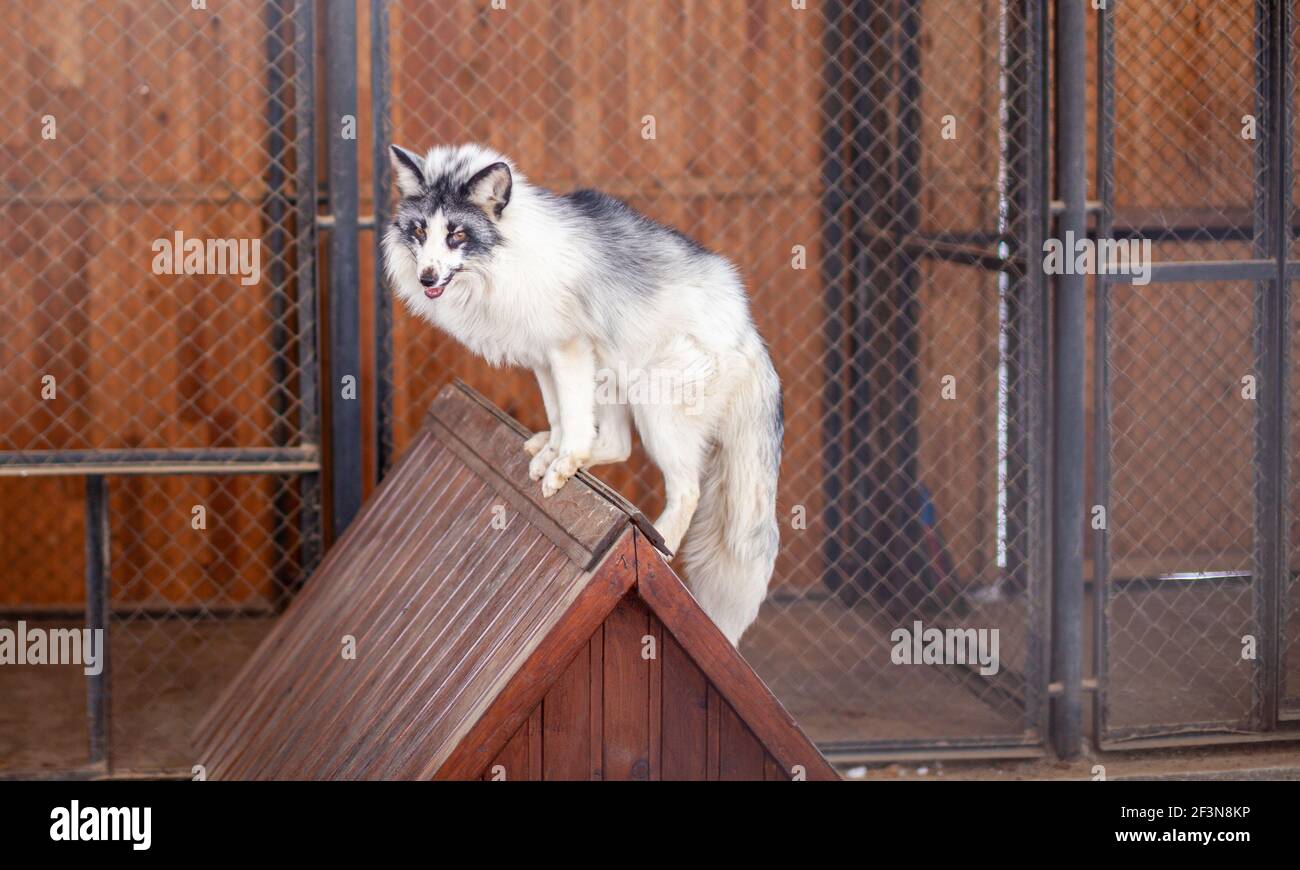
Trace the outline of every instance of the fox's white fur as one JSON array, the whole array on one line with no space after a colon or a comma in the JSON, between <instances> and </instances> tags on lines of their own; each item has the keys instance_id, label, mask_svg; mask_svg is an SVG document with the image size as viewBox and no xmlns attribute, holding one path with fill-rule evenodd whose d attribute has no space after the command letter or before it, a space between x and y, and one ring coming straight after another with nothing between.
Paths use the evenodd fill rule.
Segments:
<instances>
[{"instance_id":1,"label":"fox's white fur","mask_svg":"<svg viewBox=\"0 0 1300 870\"><path fill-rule=\"evenodd\" d=\"M750 316L745 290L735 268L726 260L611 198L588 190L561 196L530 184L505 157L482 146L435 147L424 159L394 148L394 169L402 200L384 240L386 270L394 291L411 309L493 364L528 366L537 374L550 428L527 441L531 475L548 498L582 467L624 461L630 453L632 422L665 480L666 508L655 524L673 553L683 544L688 581L697 600L733 645L756 618L772 572L778 545L776 494L782 428L779 380ZM598 385L613 378L634 379L671 372L681 390L624 403L598 399ZM613 395L638 395L626 382Z\"/></svg>"}]
</instances>

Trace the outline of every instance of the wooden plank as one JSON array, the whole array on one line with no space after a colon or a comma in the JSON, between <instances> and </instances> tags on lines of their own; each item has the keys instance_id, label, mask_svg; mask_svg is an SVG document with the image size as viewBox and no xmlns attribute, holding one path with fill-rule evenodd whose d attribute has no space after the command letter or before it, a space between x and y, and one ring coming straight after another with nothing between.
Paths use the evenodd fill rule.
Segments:
<instances>
[{"instance_id":1,"label":"wooden plank","mask_svg":"<svg viewBox=\"0 0 1300 870\"><path fill-rule=\"evenodd\" d=\"M529 765L529 723L525 721L487 767L480 778L486 781L523 781L528 779Z\"/></svg>"},{"instance_id":2,"label":"wooden plank","mask_svg":"<svg viewBox=\"0 0 1300 870\"><path fill-rule=\"evenodd\" d=\"M528 775L530 781L543 781L544 749L542 723L542 708L539 704L534 710L527 721L527 729L529 742Z\"/></svg>"},{"instance_id":3,"label":"wooden plank","mask_svg":"<svg viewBox=\"0 0 1300 870\"><path fill-rule=\"evenodd\" d=\"M779 764L769 753L765 753L764 758L764 781L789 781L790 777L783 771Z\"/></svg>"},{"instance_id":4,"label":"wooden plank","mask_svg":"<svg viewBox=\"0 0 1300 870\"><path fill-rule=\"evenodd\" d=\"M590 778L592 681L590 643L583 646L566 669L548 691L542 703L542 725L544 761L542 778L546 780L585 780Z\"/></svg>"},{"instance_id":5,"label":"wooden plank","mask_svg":"<svg viewBox=\"0 0 1300 870\"><path fill-rule=\"evenodd\" d=\"M603 623L596 629L588 644L590 663L589 673L591 682L589 718L590 728L590 776L593 781L604 780L604 764L603 747L604 743L603 712L604 695L603 666L604 628Z\"/></svg>"},{"instance_id":6,"label":"wooden plank","mask_svg":"<svg viewBox=\"0 0 1300 870\"><path fill-rule=\"evenodd\" d=\"M647 715L648 739L648 765L647 778L652 781L662 780L662 666L663 644L665 633L661 622L650 614L648 621L648 635L653 645L653 656L646 662L648 685Z\"/></svg>"},{"instance_id":7,"label":"wooden plank","mask_svg":"<svg viewBox=\"0 0 1300 870\"><path fill-rule=\"evenodd\" d=\"M646 780L649 775L649 731L647 711L649 692L649 670L642 656L642 640L649 630L649 613L634 597L624 597L604 621L603 732L604 779L613 781Z\"/></svg>"},{"instance_id":8,"label":"wooden plank","mask_svg":"<svg viewBox=\"0 0 1300 870\"><path fill-rule=\"evenodd\" d=\"M670 632L663 631L662 656L661 775L664 780L702 781L707 778L708 734L708 682Z\"/></svg>"},{"instance_id":9,"label":"wooden plank","mask_svg":"<svg viewBox=\"0 0 1300 870\"><path fill-rule=\"evenodd\" d=\"M452 553L463 554L460 562L442 570L454 580L439 587L435 596L406 590L392 597L404 604L387 625L370 632L370 643L383 652L366 663L364 677L347 677L349 685L361 684L362 690L349 696L342 706L380 711L364 723L336 709L320 712L316 718L329 718L331 730L341 744L353 747L348 753L331 752L318 761L330 775L349 779L368 770L405 770L428 759L412 759L430 745L440 750L455 741L459 722L473 714L483 693L519 661L565 593L581 585L570 580L569 563L532 527L516 522L501 533L485 531L455 543ZM490 501L477 507L475 525L490 529ZM324 697L339 696L331 690Z\"/></svg>"},{"instance_id":10,"label":"wooden plank","mask_svg":"<svg viewBox=\"0 0 1300 870\"><path fill-rule=\"evenodd\" d=\"M364 506L344 537L328 553L315 574L214 705L196 730L196 745L203 747L202 760L208 764L210 779L220 771L218 765L229 765L237 744L249 745L259 740L262 725L293 710L282 703L294 684L285 685L284 675L276 663L291 663L316 676L334 655L319 661L307 658L310 650L322 655L315 632L301 630L302 624L333 625L341 612L355 613L355 605L349 605L349 578L360 564L373 572L381 572L404 551L422 519L417 507L421 483L434 485L447 496L461 497L462 489L440 485L457 480L457 470L437 460L436 443L427 438L414 444L403 462L419 466L425 472L421 476L393 474L381 487L382 495ZM425 526L424 533L438 532L440 525Z\"/></svg>"},{"instance_id":11,"label":"wooden plank","mask_svg":"<svg viewBox=\"0 0 1300 870\"><path fill-rule=\"evenodd\" d=\"M765 758L767 754L756 738L730 705L724 702L720 705L719 738L720 753L719 762L719 779L726 781L763 781L765 774Z\"/></svg>"},{"instance_id":12,"label":"wooden plank","mask_svg":"<svg viewBox=\"0 0 1300 870\"><path fill-rule=\"evenodd\" d=\"M706 771L705 780L710 781L716 781L720 780L721 762L721 734L720 717L721 706L724 702L721 698L716 688L711 683L706 686L706 723L707 734L706 757Z\"/></svg>"}]
</instances>

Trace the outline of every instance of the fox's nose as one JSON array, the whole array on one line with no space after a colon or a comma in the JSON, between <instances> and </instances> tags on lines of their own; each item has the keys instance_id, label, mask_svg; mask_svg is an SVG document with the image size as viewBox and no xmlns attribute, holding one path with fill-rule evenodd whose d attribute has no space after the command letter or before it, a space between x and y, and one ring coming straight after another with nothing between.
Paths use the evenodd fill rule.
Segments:
<instances>
[{"instance_id":1,"label":"fox's nose","mask_svg":"<svg viewBox=\"0 0 1300 870\"><path fill-rule=\"evenodd\" d=\"M423 287L432 287L437 285L437 274L435 270L431 268L427 268L420 273L419 280Z\"/></svg>"}]
</instances>

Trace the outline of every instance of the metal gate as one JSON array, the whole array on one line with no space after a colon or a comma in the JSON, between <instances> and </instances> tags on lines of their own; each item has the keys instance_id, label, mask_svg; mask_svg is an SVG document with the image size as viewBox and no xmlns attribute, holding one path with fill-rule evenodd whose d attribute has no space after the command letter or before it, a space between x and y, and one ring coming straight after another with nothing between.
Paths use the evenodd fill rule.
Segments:
<instances>
[{"instance_id":1,"label":"metal gate","mask_svg":"<svg viewBox=\"0 0 1300 870\"><path fill-rule=\"evenodd\" d=\"M1150 240L1155 255L1148 286L1114 277L1097 277L1093 356L1093 474L1097 489L1092 527L1097 740L1104 748L1298 737L1300 660L1294 592L1297 527L1291 525L1290 455L1300 443L1287 436L1293 389L1291 286L1296 265L1293 177L1295 19L1291 2L1141 3L1124 1L1098 13L1098 238Z\"/></svg>"}]
</instances>

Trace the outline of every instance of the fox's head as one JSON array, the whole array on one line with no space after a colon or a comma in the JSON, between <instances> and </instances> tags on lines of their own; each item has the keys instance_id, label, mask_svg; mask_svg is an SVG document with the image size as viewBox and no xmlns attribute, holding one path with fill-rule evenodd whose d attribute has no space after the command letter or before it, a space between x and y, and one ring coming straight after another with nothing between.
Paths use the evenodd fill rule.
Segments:
<instances>
[{"instance_id":1,"label":"fox's head","mask_svg":"<svg viewBox=\"0 0 1300 870\"><path fill-rule=\"evenodd\" d=\"M438 299L458 278L478 274L496 246L502 242L500 223L511 198L513 171L504 157L479 146L439 146L422 158L409 151L392 145L391 158L396 186L401 196L383 240L386 266L398 292L413 295L412 283L417 280L426 299Z\"/></svg>"}]
</instances>

